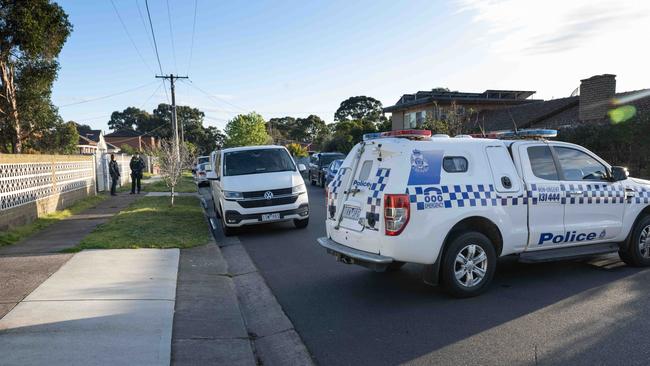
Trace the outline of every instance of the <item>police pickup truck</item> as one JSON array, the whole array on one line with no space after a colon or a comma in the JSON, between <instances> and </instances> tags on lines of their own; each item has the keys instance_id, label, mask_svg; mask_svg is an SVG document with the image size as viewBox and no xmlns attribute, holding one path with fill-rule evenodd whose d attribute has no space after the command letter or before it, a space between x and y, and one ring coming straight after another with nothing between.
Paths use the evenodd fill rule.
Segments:
<instances>
[{"instance_id":1,"label":"police pickup truck","mask_svg":"<svg viewBox=\"0 0 650 366\"><path fill-rule=\"evenodd\" d=\"M650 266L650 182L628 177L626 168L612 166L584 147L545 139L556 135L555 130L523 130L503 133L497 138L474 138L465 135L452 138L446 135L431 136L430 131L404 130L366 136L349 153L329 187L327 201L326 236L317 241L341 262L361 265L377 271L396 270L407 262L425 265L424 281L431 284L440 283L447 292L456 297L475 296L486 290L494 275L498 257L514 255L522 262L538 262L572 259L617 251L624 262L632 266Z\"/></svg>"}]
</instances>

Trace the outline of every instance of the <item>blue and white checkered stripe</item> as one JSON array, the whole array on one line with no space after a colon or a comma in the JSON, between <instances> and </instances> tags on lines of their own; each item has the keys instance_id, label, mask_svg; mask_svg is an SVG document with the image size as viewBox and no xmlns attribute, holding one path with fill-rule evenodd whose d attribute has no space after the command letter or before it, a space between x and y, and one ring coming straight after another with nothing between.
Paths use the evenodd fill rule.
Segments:
<instances>
[{"instance_id":1,"label":"blue and white checkered stripe","mask_svg":"<svg viewBox=\"0 0 650 366\"><path fill-rule=\"evenodd\" d=\"M646 189L647 188L635 187L626 187L634 190L634 202L637 204L646 204L650 203L650 190Z\"/></svg>"},{"instance_id":2,"label":"blue and white checkered stripe","mask_svg":"<svg viewBox=\"0 0 650 366\"><path fill-rule=\"evenodd\" d=\"M539 191L536 184L531 184L531 189L526 191L525 195L514 196L510 195L498 194L492 184L478 184L474 185L460 185L425 187L410 187L405 190L410 197L410 202L415 204L418 210L429 208L454 208L496 206L514 206L530 204L534 205L541 204L539 200ZM559 184L560 201L556 202L562 204L621 204L625 202L625 188L620 186L597 183L593 184ZM635 203L650 203L650 190L642 189L636 189ZM582 191L582 196L570 196L569 192Z\"/></svg>"},{"instance_id":3,"label":"blue and white checkered stripe","mask_svg":"<svg viewBox=\"0 0 650 366\"><path fill-rule=\"evenodd\" d=\"M368 215L371 215L375 222L379 220L379 212L381 208L382 198L384 189L385 190L390 172L390 168L379 168L376 173L372 182L369 189L367 200L367 206L366 217L368 220ZM377 230L376 228L373 229Z\"/></svg>"},{"instance_id":4,"label":"blue and white checkered stripe","mask_svg":"<svg viewBox=\"0 0 650 366\"><path fill-rule=\"evenodd\" d=\"M562 198L562 204L614 204L616 203L621 204L625 202L625 188L619 185L612 185L595 183L593 184L560 184L561 191L566 193ZM583 195L579 196L569 196L567 193L581 191Z\"/></svg>"}]
</instances>

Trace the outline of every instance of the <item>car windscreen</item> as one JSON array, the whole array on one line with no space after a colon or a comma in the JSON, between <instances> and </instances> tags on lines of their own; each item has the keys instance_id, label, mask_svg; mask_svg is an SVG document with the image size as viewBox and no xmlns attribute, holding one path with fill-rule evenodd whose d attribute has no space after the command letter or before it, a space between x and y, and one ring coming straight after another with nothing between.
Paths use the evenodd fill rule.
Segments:
<instances>
[{"instance_id":1,"label":"car windscreen","mask_svg":"<svg viewBox=\"0 0 650 366\"><path fill-rule=\"evenodd\" d=\"M340 154L329 154L327 155L323 155L320 157L320 161L322 166L326 166L330 164L333 161L339 159L344 159L345 157L344 155Z\"/></svg>"},{"instance_id":2,"label":"car windscreen","mask_svg":"<svg viewBox=\"0 0 650 366\"><path fill-rule=\"evenodd\" d=\"M244 150L224 153L224 176L232 176L254 174L275 172L288 171L296 171L294 163L285 149L266 149Z\"/></svg>"}]
</instances>

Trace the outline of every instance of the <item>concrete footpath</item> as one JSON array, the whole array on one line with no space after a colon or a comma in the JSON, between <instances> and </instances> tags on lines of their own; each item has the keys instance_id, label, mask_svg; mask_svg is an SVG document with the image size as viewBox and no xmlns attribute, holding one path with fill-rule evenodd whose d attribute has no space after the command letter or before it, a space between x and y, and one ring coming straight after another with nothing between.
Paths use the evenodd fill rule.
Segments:
<instances>
[{"instance_id":1,"label":"concrete footpath","mask_svg":"<svg viewBox=\"0 0 650 366\"><path fill-rule=\"evenodd\" d=\"M121 250L92 250L78 253L0 320L0 363L7 365L111 365L119 364L146 365L168 365L171 345L171 333L173 320L179 253L177 249L160 250L156 249L125 249Z\"/></svg>"}]
</instances>

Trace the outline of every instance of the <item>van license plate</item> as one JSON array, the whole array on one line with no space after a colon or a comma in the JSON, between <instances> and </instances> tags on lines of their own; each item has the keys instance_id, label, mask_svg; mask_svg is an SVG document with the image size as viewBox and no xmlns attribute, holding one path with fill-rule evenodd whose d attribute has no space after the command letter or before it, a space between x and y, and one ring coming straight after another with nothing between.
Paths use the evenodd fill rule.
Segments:
<instances>
[{"instance_id":1,"label":"van license plate","mask_svg":"<svg viewBox=\"0 0 650 366\"><path fill-rule=\"evenodd\" d=\"M349 219L357 221L359 218L361 210L359 207L344 205L343 210L343 217Z\"/></svg>"},{"instance_id":2,"label":"van license plate","mask_svg":"<svg viewBox=\"0 0 650 366\"><path fill-rule=\"evenodd\" d=\"M261 221L268 221L279 220L280 218L280 213L273 213L269 214L262 214L261 217Z\"/></svg>"}]
</instances>

